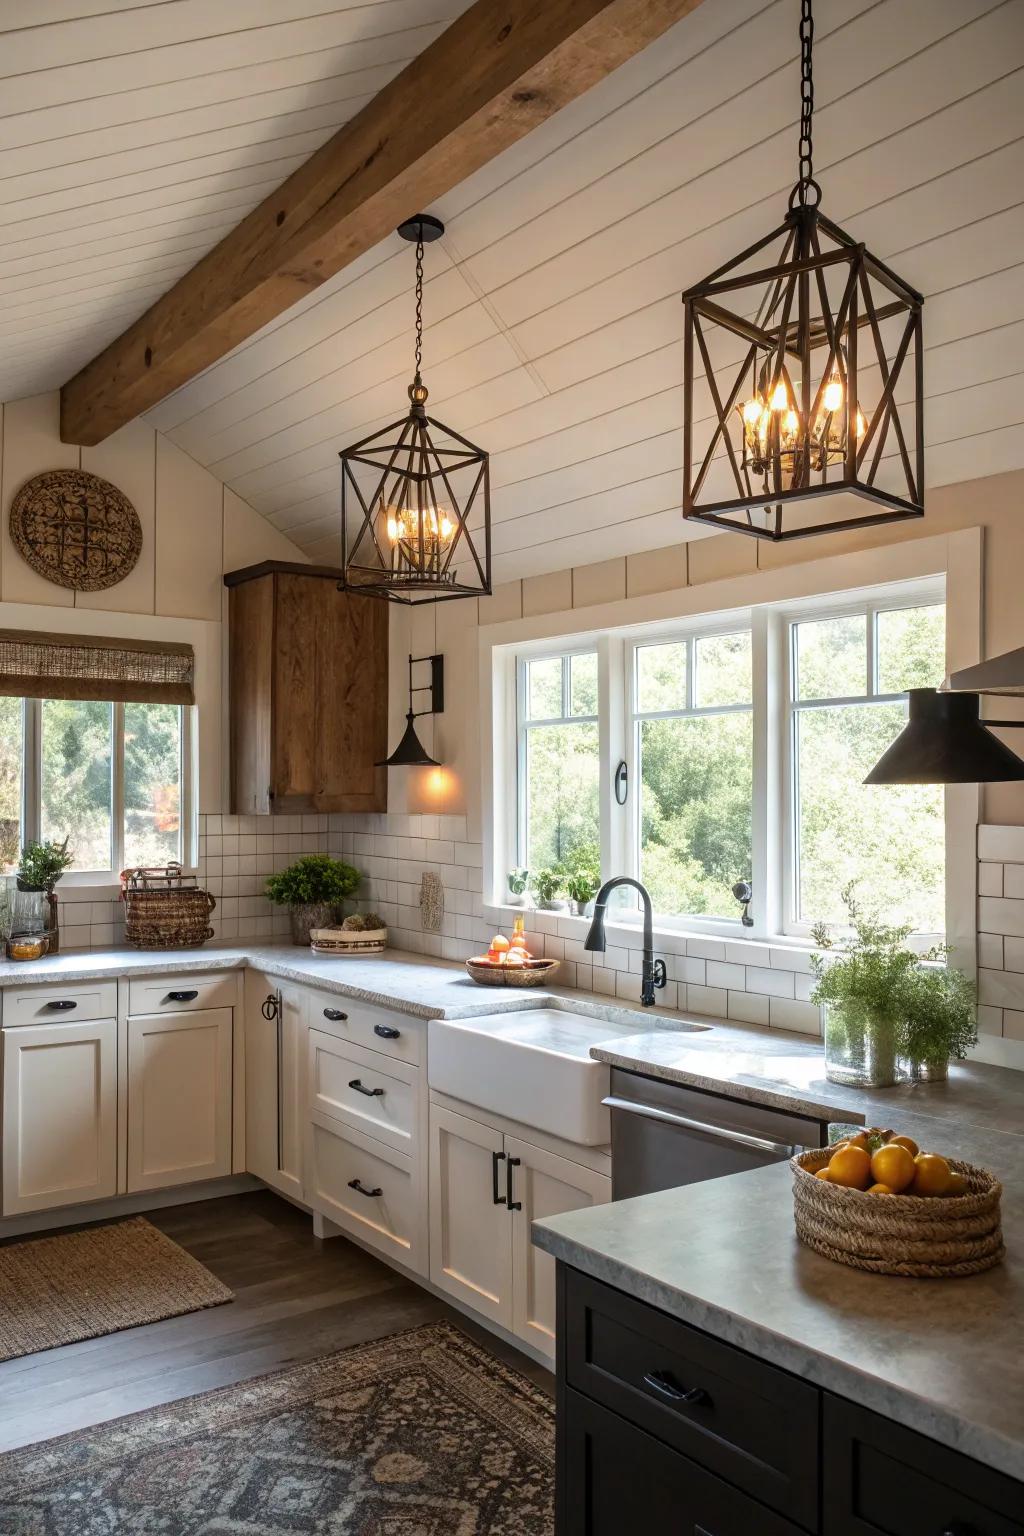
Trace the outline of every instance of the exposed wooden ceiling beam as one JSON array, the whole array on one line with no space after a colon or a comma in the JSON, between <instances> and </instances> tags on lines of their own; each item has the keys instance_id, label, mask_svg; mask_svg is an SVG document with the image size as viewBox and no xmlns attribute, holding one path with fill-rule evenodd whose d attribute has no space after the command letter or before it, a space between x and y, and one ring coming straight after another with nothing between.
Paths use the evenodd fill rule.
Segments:
<instances>
[{"instance_id":1,"label":"exposed wooden ceiling beam","mask_svg":"<svg viewBox=\"0 0 1024 1536\"><path fill-rule=\"evenodd\" d=\"M61 392L61 438L66 442L92 446L187 382L392 232L406 218L430 204L633 56L700 4L702 0L477 0L449 28L116 340L64 385Z\"/></svg>"}]
</instances>

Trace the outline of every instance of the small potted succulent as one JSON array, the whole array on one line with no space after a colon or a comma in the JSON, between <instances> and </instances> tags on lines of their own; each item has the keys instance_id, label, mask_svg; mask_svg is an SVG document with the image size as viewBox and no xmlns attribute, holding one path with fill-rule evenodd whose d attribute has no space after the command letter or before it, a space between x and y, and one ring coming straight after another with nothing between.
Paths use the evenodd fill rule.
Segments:
<instances>
[{"instance_id":1,"label":"small potted succulent","mask_svg":"<svg viewBox=\"0 0 1024 1536\"><path fill-rule=\"evenodd\" d=\"M537 905L542 910L562 910L565 904L558 898L563 888L563 873L560 867L545 867L536 872L533 879L533 889L537 899Z\"/></svg>"},{"instance_id":2,"label":"small potted succulent","mask_svg":"<svg viewBox=\"0 0 1024 1536\"><path fill-rule=\"evenodd\" d=\"M511 906L525 906L526 895L529 879L529 871L521 867L516 867L509 871L507 877L508 899Z\"/></svg>"},{"instance_id":3,"label":"small potted succulent","mask_svg":"<svg viewBox=\"0 0 1024 1536\"><path fill-rule=\"evenodd\" d=\"M361 873L351 866L326 854L315 854L302 857L283 871L268 877L264 888L271 902L289 907L293 944L307 946L310 942L310 930L327 928L336 921L341 903L355 892L361 880Z\"/></svg>"},{"instance_id":4,"label":"small potted succulent","mask_svg":"<svg viewBox=\"0 0 1024 1536\"><path fill-rule=\"evenodd\" d=\"M30 932L45 932L47 939L47 952L55 955L59 950L59 909L55 886L74 861L74 855L68 848L69 838L62 841L30 841L24 845L16 874L16 891L27 898L24 902L16 902L15 923L18 928Z\"/></svg>"},{"instance_id":5,"label":"small potted succulent","mask_svg":"<svg viewBox=\"0 0 1024 1536\"><path fill-rule=\"evenodd\" d=\"M587 916L600 883L599 871L588 861L582 860L570 868L565 876L565 888L570 901L570 911L574 916Z\"/></svg>"}]
</instances>

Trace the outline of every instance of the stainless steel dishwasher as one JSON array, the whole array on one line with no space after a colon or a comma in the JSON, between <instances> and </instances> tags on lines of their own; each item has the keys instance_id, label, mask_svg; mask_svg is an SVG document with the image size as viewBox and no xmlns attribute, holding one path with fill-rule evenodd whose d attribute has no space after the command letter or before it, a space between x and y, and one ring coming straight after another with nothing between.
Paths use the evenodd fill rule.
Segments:
<instances>
[{"instance_id":1,"label":"stainless steel dishwasher","mask_svg":"<svg viewBox=\"0 0 1024 1536\"><path fill-rule=\"evenodd\" d=\"M612 1068L609 1095L604 1101L611 1111L612 1198L619 1200L785 1161L797 1151L828 1144L827 1122Z\"/></svg>"}]
</instances>

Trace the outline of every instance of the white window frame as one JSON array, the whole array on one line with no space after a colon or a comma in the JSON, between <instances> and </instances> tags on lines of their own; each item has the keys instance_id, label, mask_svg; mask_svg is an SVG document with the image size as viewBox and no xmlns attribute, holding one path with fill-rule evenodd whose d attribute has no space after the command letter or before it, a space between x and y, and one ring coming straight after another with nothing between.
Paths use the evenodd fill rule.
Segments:
<instances>
[{"instance_id":1,"label":"white window frame","mask_svg":"<svg viewBox=\"0 0 1024 1536\"><path fill-rule=\"evenodd\" d=\"M794 626L805 619L862 615L868 616L867 679L869 691L877 680L876 627L878 612L948 602L944 573L885 584L865 583L854 589L697 615L683 620L665 621L518 644L505 676L512 689L505 716L514 722L515 793L508 797L503 848L491 865L498 888L491 894L499 906L505 898L502 868L524 863L526 663L561 657L567 671L572 655L598 653L600 770L600 835L602 879L620 873L639 878L639 725L635 699L636 651L644 645L688 641L688 675L692 683L697 640L746 631L751 633L753 754L751 909L754 926L743 927L738 903L736 917L655 913L656 929L738 939L807 941L812 926L793 917L796 874L795 739L796 715L801 708L820 707L824 701L792 703ZM625 760L630 788L625 807L618 806L611 789L617 763ZM747 706L718 706L661 712L667 718L734 713ZM828 703L899 702L901 694L869 694ZM623 906L613 920L626 928L639 924L640 912ZM591 722L595 717L572 716L547 723ZM493 675L499 694L502 686L500 665Z\"/></svg>"},{"instance_id":2,"label":"white window frame","mask_svg":"<svg viewBox=\"0 0 1024 1536\"><path fill-rule=\"evenodd\" d=\"M125 867L124 848L125 803L124 792L124 703L112 702L111 813L111 865L99 868L68 871L61 879L64 886L90 886L117 883L120 871ZM21 843L41 839L41 797L42 698L23 698L22 703L22 766ZM179 774L181 783L179 853L183 868L195 868L195 759L193 735L195 709L191 706L178 706L181 720Z\"/></svg>"},{"instance_id":3,"label":"white window frame","mask_svg":"<svg viewBox=\"0 0 1024 1536\"><path fill-rule=\"evenodd\" d=\"M601 712L591 715L565 715L533 719L528 716L528 665L547 660L561 660L563 705L567 700L571 709L571 665L573 657L597 655L600 699L602 663L598 648L594 643L520 653L516 658L515 677L516 743L516 809L513 836L509 846L515 850L515 862L520 868L527 865L526 833L527 817L527 749L529 732L554 726L593 723L598 725L599 753L601 737ZM599 841L603 854L604 797L602 784Z\"/></svg>"},{"instance_id":4,"label":"white window frame","mask_svg":"<svg viewBox=\"0 0 1024 1536\"><path fill-rule=\"evenodd\" d=\"M945 578L935 577L884 589L873 588L867 596L855 592L829 598L816 598L786 607L778 616L783 629L781 685L782 705L782 798L780 808L781 855L780 866L782 881L779 932L808 940L814 923L797 918L799 840L797 727L799 714L812 709L903 702L905 692L885 693L877 691L877 624L878 614L947 603ZM866 623L866 673L864 694L809 700L795 699L797 679L796 630L801 622L864 616ZM923 942L940 942L942 933L914 935Z\"/></svg>"}]
</instances>

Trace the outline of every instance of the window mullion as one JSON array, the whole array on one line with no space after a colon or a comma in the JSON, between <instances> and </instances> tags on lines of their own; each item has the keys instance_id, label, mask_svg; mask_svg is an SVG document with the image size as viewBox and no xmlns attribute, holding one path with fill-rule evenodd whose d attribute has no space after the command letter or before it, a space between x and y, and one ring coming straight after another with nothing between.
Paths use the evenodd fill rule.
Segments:
<instances>
[{"instance_id":1,"label":"window mullion","mask_svg":"<svg viewBox=\"0 0 1024 1536\"><path fill-rule=\"evenodd\" d=\"M112 705L111 810L111 854L112 872L116 874L125 867L124 850L125 846L124 829L125 810L124 795L124 704L119 702Z\"/></svg>"},{"instance_id":2,"label":"window mullion","mask_svg":"<svg viewBox=\"0 0 1024 1536\"><path fill-rule=\"evenodd\" d=\"M41 713L42 701L37 698L24 699L23 718L22 843L41 839L41 818L42 746Z\"/></svg>"}]
</instances>

